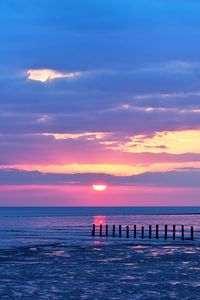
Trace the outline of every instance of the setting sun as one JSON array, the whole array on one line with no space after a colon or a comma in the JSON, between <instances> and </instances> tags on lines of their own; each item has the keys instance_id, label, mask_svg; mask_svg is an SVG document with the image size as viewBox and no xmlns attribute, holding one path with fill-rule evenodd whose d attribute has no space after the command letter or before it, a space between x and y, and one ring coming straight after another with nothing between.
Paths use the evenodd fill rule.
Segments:
<instances>
[{"instance_id":1,"label":"setting sun","mask_svg":"<svg viewBox=\"0 0 200 300\"><path fill-rule=\"evenodd\" d=\"M95 184L92 186L93 190L97 191L101 191L100 192L105 190L107 187L106 185L99 185Z\"/></svg>"}]
</instances>

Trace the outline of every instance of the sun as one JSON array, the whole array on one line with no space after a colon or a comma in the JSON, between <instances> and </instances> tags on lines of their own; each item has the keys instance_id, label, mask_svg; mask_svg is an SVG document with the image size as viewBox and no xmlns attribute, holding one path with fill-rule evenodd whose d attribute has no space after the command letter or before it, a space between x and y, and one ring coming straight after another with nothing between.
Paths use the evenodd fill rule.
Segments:
<instances>
[{"instance_id":1,"label":"sun","mask_svg":"<svg viewBox=\"0 0 200 300\"><path fill-rule=\"evenodd\" d=\"M101 192L105 190L107 187L106 185L100 184L102 185L98 184L93 184L95 185L92 185L93 190Z\"/></svg>"}]
</instances>

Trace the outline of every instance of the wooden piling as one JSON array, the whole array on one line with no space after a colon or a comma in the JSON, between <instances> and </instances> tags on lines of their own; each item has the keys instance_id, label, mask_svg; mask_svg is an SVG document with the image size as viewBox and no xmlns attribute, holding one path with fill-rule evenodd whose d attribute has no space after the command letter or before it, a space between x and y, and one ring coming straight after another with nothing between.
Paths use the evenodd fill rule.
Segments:
<instances>
[{"instance_id":1,"label":"wooden piling","mask_svg":"<svg viewBox=\"0 0 200 300\"><path fill-rule=\"evenodd\" d=\"M126 237L129 238L129 226L126 226Z\"/></svg>"},{"instance_id":2,"label":"wooden piling","mask_svg":"<svg viewBox=\"0 0 200 300\"><path fill-rule=\"evenodd\" d=\"M156 239L159 239L159 225L157 223L156 228Z\"/></svg>"},{"instance_id":3,"label":"wooden piling","mask_svg":"<svg viewBox=\"0 0 200 300\"><path fill-rule=\"evenodd\" d=\"M102 236L102 224L100 224L100 236Z\"/></svg>"},{"instance_id":4,"label":"wooden piling","mask_svg":"<svg viewBox=\"0 0 200 300\"><path fill-rule=\"evenodd\" d=\"M95 224L93 224L92 232L92 236L95 236Z\"/></svg>"},{"instance_id":5,"label":"wooden piling","mask_svg":"<svg viewBox=\"0 0 200 300\"><path fill-rule=\"evenodd\" d=\"M113 225L112 236L115 237L115 225Z\"/></svg>"},{"instance_id":6,"label":"wooden piling","mask_svg":"<svg viewBox=\"0 0 200 300\"><path fill-rule=\"evenodd\" d=\"M141 227L141 231L142 235L141 233L142 236L142 240L144 237L144 226Z\"/></svg>"},{"instance_id":7,"label":"wooden piling","mask_svg":"<svg viewBox=\"0 0 200 300\"><path fill-rule=\"evenodd\" d=\"M168 236L168 234L167 236L168 230L168 225L165 225L165 232L164 237L166 241Z\"/></svg>"},{"instance_id":8,"label":"wooden piling","mask_svg":"<svg viewBox=\"0 0 200 300\"><path fill-rule=\"evenodd\" d=\"M122 226L120 224L119 226L119 237L121 237L122 230Z\"/></svg>"},{"instance_id":9,"label":"wooden piling","mask_svg":"<svg viewBox=\"0 0 200 300\"><path fill-rule=\"evenodd\" d=\"M176 236L176 225L173 225L173 240L175 240Z\"/></svg>"},{"instance_id":10,"label":"wooden piling","mask_svg":"<svg viewBox=\"0 0 200 300\"><path fill-rule=\"evenodd\" d=\"M153 238L152 237L152 225L149 225L149 239Z\"/></svg>"},{"instance_id":11,"label":"wooden piling","mask_svg":"<svg viewBox=\"0 0 200 300\"><path fill-rule=\"evenodd\" d=\"M106 237L108 237L108 225L106 225Z\"/></svg>"},{"instance_id":12,"label":"wooden piling","mask_svg":"<svg viewBox=\"0 0 200 300\"><path fill-rule=\"evenodd\" d=\"M137 235L137 228L135 224L134 226L134 239L136 239Z\"/></svg>"},{"instance_id":13,"label":"wooden piling","mask_svg":"<svg viewBox=\"0 0 200 300\"><path fill-rule=\"evenodd\" d=\"M181 225L181 234L182 240L186 239L184 237L184 225Z\"/></svg>"},{"instance_id":14,"label":"wooden piling","mask_svg":"<svg viewBox=\"0 0 200 300\"><path fill-rule=\"evenodd\" d=\"M191 240L194 240L194 229L192 225L191 228Z\"/></svg>"},{"instance_id":15,"label":"wooden piling","mask_svg":"<svg viewBox=\"0 0 200 300\"><path fill-rule=\"evenodd\" d=\"M104 233L104 229L102 224L99 225L99 233L98 230L98 225L93 224L92 227L92 235L93 237L97 235L101 237L104 235L104 236L108 237L109 235L108 229L108 225L105 225L105 235ZM164 238L166 241L169 237L169 234L171 238L171 228L170 231L170 235L168 232L168 226L170 226L166 224L165 226L164 224ZM180 232L178 229L177 231L177 226L173 224L172 231L172 237L174 241L177 237L177 232ZM148 225L148 229L147 238L152 239L153 234L152 225ZM178 235L181 236L181 240L185 240L185 226L181 224L181 233ZM192 225L190 228L190 237L187 238L194 241L194 228ZM160 225L156 224L155 237L157 239L159 239L159 226ZM112 225L112 232L110 233L114 238L116 235L116 225ZM144 239L145 237L145 227L141 225L141 238ZM136 239L137 237L137 225L134 225L133 234L133 238ZM117 234L121 239L122 235L122 224L118 225L119 235ZM129 238L130 236L130 227L126 225L126 237Z\"/></svg>"}]
</instances>

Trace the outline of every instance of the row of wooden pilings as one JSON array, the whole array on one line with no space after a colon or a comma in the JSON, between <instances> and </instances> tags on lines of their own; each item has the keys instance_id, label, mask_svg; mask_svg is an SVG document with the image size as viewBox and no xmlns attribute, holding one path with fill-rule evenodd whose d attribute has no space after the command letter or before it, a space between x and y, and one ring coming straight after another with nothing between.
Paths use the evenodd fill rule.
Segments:
<instances>
[{"instance_id":1,"label":"row of wooden pilings","mask_svg":"<svg viewBox=\"0 0 200 300\"><path fill-rule=\"evenodd\" d=\"M145 237L145 227L141 225L141 231L139 231L136 225L134 225L133 230L133 238L135 239L139 236L143 239L147 237L148 239L152 239L153 238L153 234L152 225L148 225L148 233ZM103 225L99 225L98 227L94 224L93 223L92 230L92 236L96 236L96 235L109 237L109 230L108 225L105 225L105 234L103 234ZM116 234L116 225L112 225L111 234L110 236L114 237L119 236L117 237L122 237L122 225L118 225L118 234ZM164 238L166 241L169 237L168 225L164 225ZM176 237L177 229L177 225L173 225L172 230L172 236L173 240L175 240L177 236ZM160 236L159 225L156 225L155 230L155 238L159 240ZM185 241L185 226L181 224L181 239ZM186 239L194 240L194 228L192 225L190 228L190 237ZM129 226L126 226L125 234L126 238L129 238L131 233L130 228Z\"/></svg>"}]
</instances>

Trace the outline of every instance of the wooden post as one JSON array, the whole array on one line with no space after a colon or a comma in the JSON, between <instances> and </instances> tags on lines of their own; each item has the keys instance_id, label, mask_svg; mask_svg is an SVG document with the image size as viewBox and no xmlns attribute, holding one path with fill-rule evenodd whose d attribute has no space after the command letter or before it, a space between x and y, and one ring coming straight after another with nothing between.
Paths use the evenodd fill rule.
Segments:
<instances>
[{"instance_id":1,"label":"wooden post","mask_svg":"<svg viewBox=\"0 0 200 300\"><path fill-rule=\"evenodd\" d=\"M176 225L173 225L173 240L175 240L176 236Z\"/></svg>"},{"instance_id":2,"label":"wooden post","mask_svg":"<svg viewBox=\"0 0 200 300\"><path fill-rule=\"evenodd\" d=\"M115 237L115 225L113 225L113 227L112 236Z\"/></svg>"},{"instance_id":3,"label":"wooden post","mask_svg":"<svg viewBox=\"0 0 200 300\"><path fill-rule=\"evenodd\" d=\"M108 225L106 225L106 237L108 237Z\"/></svg>"},{"instance_id":4,"label":"wooden post","mask_svg":"<svg viewBox=\"0 0 200 300\"><path fill-rule=\"evenodd\" d=\"M156 239L159 239L159 225L157 223L156 228Z\"/></svg>"},{"instance_id":5,"label":"wooden post","mask_svg":"<svg viewBox=\"0 0 200 300\"><path fill-rule=\"evenodd\" d=\"M144 226L141 227L142 233L142 240L144 237Z\"/></svg>"},{"instance_id":6,"label":"wooden post","mask_svg":"<svg viewBox=\"0 0 200 300\"><path fill-rule=\"evenodd\" d=\"M95 236L95 224L93 224L92 232L92 236Z\"/></svg>"},{"instance_id":7,"label":"wooden post","mask_svg":"<svg viewBox=\"0 0 200 300\"><path fill-rule=\"evenodd\" d=\"M192 225L191 228L191 240L194 240L194 229Z\"/></svg>"},{"instance_id":8,"label":"wooden post","mask_svg":"<svg viewBox=\"0 0 200 300\"><path fill-rule=\"evenodd\" d=\"M119 237L121 237L121 234L122 230L121 225L119 225Z\"/></svg>"},{"instance_id":9,"label":"wooden post","mask_svg":"<svg viewBox=\"0 0 200 300\"><path fill-rule=\"evenodd\" d=\"M135 224L134 226L134 239L136 239L137 235L137 229Z\"/></svg>"},{"instance_id":10,"label":"wooden post","mask_svg":"<svg viewBox=\"0 0 200 300\"><path fill-rule=\"evenodd\" d=\"M102 224L100 224L100 236L102 236Z\"/></svg>"},{"instance_id":11,"label":"wooden post","mask_svg":"<svg viewBox=\"0 0 200 300\"><path fill-rule=\"evenodd\" d=\"M182 225L181 228L181 232L182 240L184 240L184 225Z\"/></svg>"},{"instance_id":12,"label":"wooden post","mask_svg":"<svg viewBox=\"0 0 200 300\"><path fill-rule=\"evenodd\" d=\"M152 225L149 225L149 239L153 238L152 237Z\"/></svg>"},{"instance_id":13,"label":"wooden post","mask_svg":"<svg viewBox=\"0 0 200 300\"><path fill-rule=\"evenodd\" d=\"M126 237L129 238L129 226L126 226Z\"/></svg>"},{"instance_id":14,"label":"wooden post","mask_svg":"<svg viewBox=\"0 0 200 300\"><path fill-rule=\"evenodd\" d=\"M164 239L167 240L168 238L168 225L166 224L164 228ZM185 232L184 225L181 225L181 239L184 240L185 240ZM194 228L192 225L190 228L190 239L193 240L194 240ZM172 232L173 236L173 240L177 239L176 238L176 225L173 225L173 230ZM156 239L159 239L159 226L160 225L156 224ZM96 234L96 226L97 225L93 224L92 229L92 236L95 236ZM141 236L143 240L145 237L144 225L141 228ZM149 239L152 239L152 225L149 225ZM134 239L136 239L137 235L137 227L138 226L134 225ZM129 226L126 226L126 237L129 238L129 234L130 232L129 230ZM104 225L100 224L100 236L103 236L103 226ZM119 225L119 237L123 236L122 235L122 225ZM112 236L115 237L115 225L113 225L112 228ZM106 229L106 237L108 237L108 225L105 225Z\"/></svg>"},{"instance_id":15,"label":"wooden post","mask_svg":"<svg viewBox=\"0 0 200 300\"><path fill-rule=\"evenodd\" d=\"M165 225L165 241L167 238L168 225Z\"/></svg>"}]
</instances>

